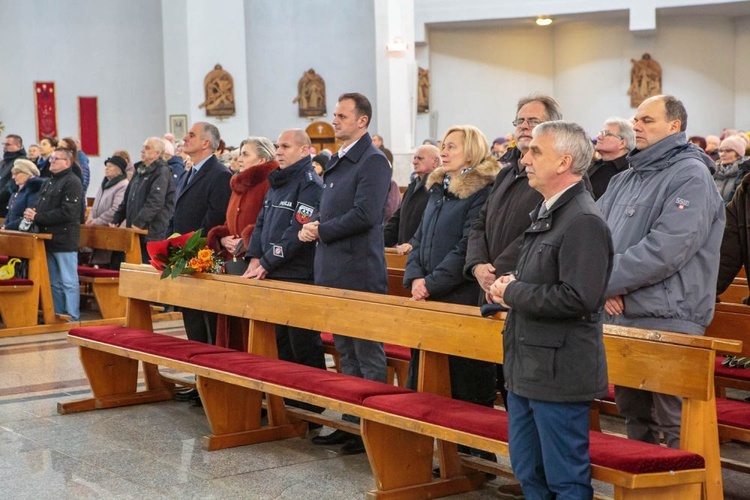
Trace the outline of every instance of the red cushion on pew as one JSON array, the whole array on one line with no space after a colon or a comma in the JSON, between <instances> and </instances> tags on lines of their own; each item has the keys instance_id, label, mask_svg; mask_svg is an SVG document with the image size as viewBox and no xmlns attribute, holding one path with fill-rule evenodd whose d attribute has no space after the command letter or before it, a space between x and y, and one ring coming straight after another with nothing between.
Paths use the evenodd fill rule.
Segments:
<instances>
[{"instance_id":1,"label":"red cushion on pew","mask_svg":"<svg viewBox=\"0 0 750 500\"><path fill-rule=\"evenodd\" d=\"M606 434L599 432L590 432L590 455L591 463L602 466L636 474L663 472L694 469L705 467L705 462L702 456L688 452L628 439L623 437Z\"/></svg>"},{"instance_id":2,"label":"red cushion on pew","mask_svg":"<svg viewBox=\"0 0 750 500\"><path fill-rule=\"evenodd\" d=\"M392 344L384 344L384 349L387 357L390 357L398 359L407 360L407 361L411 359L411 352L410 348ZM321 338L323 345L334 345L333 334L328 332L321 332Z\"/></svg>"},{"instance_id":3,"label":"red cushion on pew","mask_svg":"<svg viewBox=\"0 0 750 500\"><path fill-rule=\"evenodd\" d=\"M229 349L160 334L121 326L106 325L94 327L81 327L70 330L69 335L106 343L172 359L180 361L190 361L192 357L202 354L213 353L237 352Z\"/></svg>"},{"instance_id":4,"label":"red cushion on pew","mask_svg":"<svg viewBox=\"0 0 750 500\"><path fill-rule=\"evenodd\" d=\"M403 346L391 344L384 344L384 348L387 357L389 357L409 361L411 360L411 349Z\"/></svg>"},{"instance_id":5,"label":"red cushion on pew","mask_svg":"<svg viewBox=\"0 0 750 500\"><path fill-rule=\"evenodd\" d=\"M746 380L750 380L750 369L742 368L732 368L721 365L722 361L726 358L723 356L716 356L715 365L715 376Z\"/></svg>"},{"instance_id":6,"label":"red cushion on pew","mask_svg":"<svg viewBox=\"0 0 750 500\"><path fill-rule=\"evenodd\" d=\"M119 270L114 270L95 268L84 266L78 266L77 273L79 276L83 276L95 278L115 278L119 277Z\"/></svg>"},{"instance_id":7,"label":"red cushion on pew","mask_svg":"<svg viewBox=\"0 0 750 500\"><path fill-rule=\"evenodd\" d=\"M364 406L394 414L478 435L505 442L508 440L508 419L507 412L429 393L419 392L414 392L400 395L376 396L368 398L364 401Z\"/></svg>"},{"instance_id":8,"label":"red cushion on pew","mask_svg":"<svg viewBox=\"0 0 750 500\"><path fill-rule=\"evenodd\" d=\"M367 407L391 413L505 442L508 440L507 413L502 411L427 393L411 393L400 395L378 396L367 398L363 404ZM663 472L673 470L684 470L704 467L705 463L702 457L696 454L649 444L592 431L591 436L590 452L592 463L633 473Z\"/></svg>"},{"instance_id":9,"label":"red cushion on pew","mask_svg":"<svg viewBox=\"0 0 750 500\"><path fill-rule=\"evenodd\" d=\"M9 260L9 256L2 255L1 257L0 255L0 265L6 265Z\"/></svg>"},{"instance_id":10,"label":"red cushion on pew","mask_svg":"<svg viewBox=\"0 0 750 500\"><path fill-rule=\"evenodd\" d=\"M351 403L360 404L367 398L374 395L410 393L409 390L379 382L372 381L338 373L280 360L265 358L261 361L248 357L247 353L234 351L226 354L209 354L197 356L191 359L193 363L266 382L276 384Z\"/></svg>"},{"instance_id":11,"label":"red cushion on pew","mask_svg":"<svg viewBox=\"0 0 750 500\"><path fill-rule=\"evenodd\" d=\"M31 280L20 278L13 278L5 280L0 280L0 286L29 286L33 285L33 281Z\"/></svg>"},{"instance_id":12,"label":"red cushion on pew","mask_svg":"<svg viewBox=\"0 0 750 500\"><path fill-rule=\"evenodd\" d=\"M750 429L750 404L746 402L730 400L723 398L716 398L717 414L718 423L721 424Z\"/></svg>"}]
</instances>

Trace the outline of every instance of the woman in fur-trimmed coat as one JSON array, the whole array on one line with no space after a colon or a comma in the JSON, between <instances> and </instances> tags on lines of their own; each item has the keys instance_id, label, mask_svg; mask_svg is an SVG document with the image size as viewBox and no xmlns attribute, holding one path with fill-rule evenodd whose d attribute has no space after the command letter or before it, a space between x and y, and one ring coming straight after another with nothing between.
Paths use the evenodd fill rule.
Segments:
<instances>
[{"instance_id":1,"label":"woman in fur-trimmed coat","mask_svg":"<svg viewBox=\"0 0 750 500\"><path fill-rule=\"evenodd\" d=\"M498 162L491 156L486 138L479 130L472 126L463 126L450 128L442 143L441 157L444 165L432 172L424 184L430 195L421 223L412 241L413 249L409 254L405 270L404 285L412 290L412 300L430 300L469 305L475 305L480 288L477 282L467 280L463 274L468 238L473 220L486 200L494 180L500 168ZM455 357L450 357L452 394L454 398L479 404L491 406L495 398L495 364ZM416 374L416 356L413 355L410 367L410 382Z\"/></svg>"},{"instance_id":2,"label":"woman in fur-trimmed coat","mask_svg":"<svg viewBox=\"0 0 750 500\"><path fill-rule=\"evenodd\" d=\"M232 194L228 204L225 224L211 229L207 237L207 243L210 248L221 252L222 257L226 260L230 259L240 241L242 241L242 249L236 253L243 256L247 250L257 217L263 205L264 198L270 187L267 177L269 173L280 166L274 158L275 151L269 150L272 146L268 140L261 141L257 138L250 138L241 145L240 164L240 170L238 174L231 177L230 183Z\"/></svg>"}]
</instances>

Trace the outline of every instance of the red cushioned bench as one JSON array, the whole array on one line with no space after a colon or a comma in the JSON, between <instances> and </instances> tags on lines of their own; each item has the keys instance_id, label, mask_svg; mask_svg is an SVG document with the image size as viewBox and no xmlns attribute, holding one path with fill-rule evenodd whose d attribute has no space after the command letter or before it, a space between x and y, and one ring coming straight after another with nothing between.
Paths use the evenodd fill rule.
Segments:
<instances>
[{"instance_id":1,"label":"red cushioned bench","mask_svg":"<svg viewBox=\"0 0 750 500\"><path fill-rule=\"evenodd\" d=\"M81 225L79 247L97 250L116 251L125 253L125 262L137 264L142 262L139 234L146 234L148 231L117 227L86 225ZM96 301L103 318L107 319L124 317L126 309L126 299L119 296L119 271L95 268L87 266L78 266L78 272L79 280L87 289L86 293L90 293Z\"/></svg>"},{"instance_id":2,"label":"red cushioned bench","mask_svg":"<svg viewBox=\"0 0 750 500\"><path fill-rule=\"evenodd\" d=\"M418 393L391 387L398 392L376 393L388 384L366 387L323 371L323 380L296 366L281 371L275 359L267 366L257 361L247 361L244 353L214 351L190 354L189 361L176 361L164 345L159 352L71 336L71 341L81 346L81 357L96 397L60 406L62 412L138 403L153 398L167 399L172 389L157 370L159 365L195 372L198 388L208 402L212 435L210 447L225 447L300 434L305 425L283 406L283 398L294 399L361 416L361 430L377 487L371 497L436 497L480 488L486 477L457 454L457 443L506 454L507 443L488 431L469 432L476 421L481 429L505 415L499 410L470 407L449 399L448 356L456 355L494 362L502 362L502 316L482 319L476 308L448 304L415 302L396 297L267 280L246 280L238 277L197 274L163 281L151 267L122 264L119 290L128 300L127 327L151 331L150 302L160 302L250 319L249 351L267 358L276 358L275 324L283 324L420 349ZM594 468L594 476L615 485L615 498L699 498L704 491L707 498L723 498L713 388L713 365L717 350L739 352L741 343L666 332L607 327L604 338L610 382L683 397L682 452L632 448L630 443L615 445L597 436L593 443L605 451L629 450L628 454L606 455ZM265 392L271 420L268 429L251 427L259 424L254 414L240 408L247 406L259 412L261 392ZM137 373L137 360L143 362L147 391L132 394L133 375L123 376L128 371ZM458 404L456 418L438 422L427 411L442 412ZM435 443L442 477L436 480L430 477ZM626 463L648 462L654 458L657 468L627 470ZM393 398L400 410L386 411L381 405ZM131 380L126 391L114 389L121 379ZM704 459L705 468L699 468L695 455ZM424 411L422 417L399 412ZM278 426L292 426L292 430L279 431Z\"/></svg>"},{"instance_id":3,"label":"red cushioned bench","mask_svg":"<svg viewBox=\"0 0 750 500\"><path fill-rule=\"evenodd\" d=\"M197 374L196 386L201 395L211 431L203 440L209 450L298 435L305 433L305 424L275 413L266 427L261 424L260 414L262 393L297 399L347 412L365 419L363 434L370 450L382 448L374 439L382 443L402 442L403 432L418 423L422 432L418 438L424 445L398 451L399 460L389 460L379 465L381 469L410 467L421 469L419 474L437 490L444 484L439 480L427 480L432 470L432 442L429 435L444 438L449 428L452 441L507 455L508 428L507 414L503 411L480 406L434 394L416 392L389 385L247 353L120 326L101 326L71 329L68 340L80 346L82 362L90 378L94 374L98 384L92 386L94 397L86 401L102 409L114 401L119 405L171 399L171 391L161 388L152 388L144 392L137 392L138 360ZM591 454L593 477L607 481L616 475L622 478L618 487L657 478L661 486L683 483L688 477L699 484L704 479L704 458L697 454L628 440L622 437L591 432ZM60 404L60 413L82 410L82 402ZM384 456L375 454L375 461Z\"/></svg>"}]
</instances>

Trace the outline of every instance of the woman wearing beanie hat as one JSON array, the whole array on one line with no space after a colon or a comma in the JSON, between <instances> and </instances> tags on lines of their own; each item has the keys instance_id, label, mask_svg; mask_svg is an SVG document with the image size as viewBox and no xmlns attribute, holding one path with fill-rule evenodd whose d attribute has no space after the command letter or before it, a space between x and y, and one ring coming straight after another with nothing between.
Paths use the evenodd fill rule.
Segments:
<instances>
[{"instance_id":1,"label":"woman wearing beanie hat","mask_svg":"<svg viewBox=\"0 0 750 500\"><path fill-rule=\"evenodd\" d=\"M740 137L734 136L730 136L722 141L719 148L719 159L717 162L717 170L713 177L725 204L730 202L738 186L742 179L748 172L749 167L746 163L742 163L745 152L746 144Z\"/></svg>"},{"instance_id":2,"label":"woman wearing beanie hat","mask_svg":"<svg viewBox=\"0 0 750 500\"><path fill-rule=\"evenodd\" d=\"M11 170L11 174L16 186L8 204L8 213L4 221L2 228L12 230L18 230L26 208L34 208L36 207L41 186L44 184L44 179L40 178L38 168L30 161L26 159L16 159Z\"/></svg>"},{"instance_id":3,"label":"woman wearing beanie hat","mask_svg":"<svg viewBox=\"0 0 750 500\"><path fill-rule=\"evenodd\" d=\"M85 222L88 225L107 225L113 221L114 215L124 198L127 187L129 183L126 174L127 162L122 156L113 156L105 160L105 176L97 193L91 209ZM90 262L103 267L108 266L112 259L112 251L95 250ZM111 263L119 267L119 261Z\"/></svg>"}]
</instances>

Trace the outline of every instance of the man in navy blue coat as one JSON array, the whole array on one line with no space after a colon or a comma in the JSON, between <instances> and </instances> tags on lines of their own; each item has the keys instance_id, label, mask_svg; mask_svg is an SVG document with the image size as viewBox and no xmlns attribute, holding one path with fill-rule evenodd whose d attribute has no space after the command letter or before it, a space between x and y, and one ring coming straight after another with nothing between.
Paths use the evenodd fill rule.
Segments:
<instances>
[{"instance_id":1,"label":"man in navy blue coat","mask_svg":"<svg viewBox=\"0 0 750 500\"><path fill-rule=\"evenodd\" d=\"M333 124L336 138L343 141L341 149L328 162L323 175L324 187L320 204L320 219L304 225L298 234L301 241L317 241L314 265L315 285L387 294L387 276L384 253L383 219L392 173L390 164L383 153L373 145L367 130L372 116L372 106L364 94L348 93L340 96L334 112ZM340 354L343 373L371 380L386 381L386 359L382 343L334 335L335 346ZM331 444L346 443L341 453L356 453L365 451L361 440L339 430L327 436L314 438L315 444Z\"/></svg>"},{"instance_id":2,"label":"man in navy blue coat","mask_svg":"<svg viewBox=\"0 0 750 500\"><path fill-rule=\"evenodd\" d=\"M214 154L220 140L219 131L214 125L204 122L197 122L190 129L184 139L184 151L191 156L193 167L183 176L183 180L177 191L173 223L174 232L183 234L200 229L205 237L210 229L225 222L227 208L231 192L230 184L231 172L221 164ZM191 340L207 343L215 342L216 324L216 314L191 309L183 308L182 311L187 337ZM195 399L196 394L191 392L179 399Z\"/></svg>"}]
</instances>

